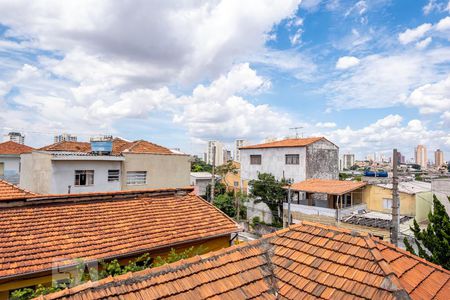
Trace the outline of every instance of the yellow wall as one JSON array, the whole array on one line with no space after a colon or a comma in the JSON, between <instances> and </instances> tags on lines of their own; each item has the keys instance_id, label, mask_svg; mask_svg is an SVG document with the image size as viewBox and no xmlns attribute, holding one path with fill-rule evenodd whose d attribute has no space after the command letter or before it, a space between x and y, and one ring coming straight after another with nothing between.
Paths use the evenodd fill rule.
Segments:
<instances>
[{"instance_id":1,"label":"yellow wall","mask_svg":"<svg viewBox=\"0 0 450 300\"><path fill-rule=\"evenodd\" d=\"M237 168L237 174L229 173L224 176L221 181L226 185L228 190L231 191L235 190L240 192L241 188L241 176L240 163L238 162L233 161L233 165ZM242 187L245 194L247 193L248 186L248 182L249 181L245 180L243 181L243 185ZM237 181L238 185L236 188L234 185L235 181L236 183Z\"/></svg>"},{"instance_id":2,"label":"yellow wall","mask_svg":"<svg viewBox=\"0 0 450 300\"><path fill-rule=\"evenodd\" d=\"M53 277L48 271L47 273L36 274L35 277L27 278L23 277L17 278L4 282L0 283L0 300L7 300L10 291L22 288L35 286L39 284L46 285L51 284L53 280L58 280L68 278L68 275L62 274L57 274L57 278ZM178 253L193 246L197 247L201 246L204 253L218 250L230 246L230 235L223 236L197 242L188 243L173 247ZM150 255L153 259L159 256L165 257L171 249L171 247L151 252ZM133 259L139 256L121 259L118 261L122 264L126 264Z\"/></svg>"},{"instance_id":3,"label":"yellow wall","mask_svg":"<svg viewBox=\"0 0 450 300\"><path fill-rule=\"evenodd\" d=\"M400 192L400 214L407 216L416 217L418 221L423 221L426 217L431 206L431 193L420 193L415 195ZM363 198L364 203L366 203L369 210L390 213L393 211L389 208L383 208L383 199L392 199L392 190L384 188L374 185L368 185L364 191Z\"/></svg>"}]
</instances>

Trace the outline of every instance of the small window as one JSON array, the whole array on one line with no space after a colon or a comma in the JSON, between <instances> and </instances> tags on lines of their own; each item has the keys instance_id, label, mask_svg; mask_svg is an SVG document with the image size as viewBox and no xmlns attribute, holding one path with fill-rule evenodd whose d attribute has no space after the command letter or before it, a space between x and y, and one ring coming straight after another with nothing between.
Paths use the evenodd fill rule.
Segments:
<instances>
[{"instance_id":1,"label":"small window","mask_svg":"<svg viewBox=\"0 0 450 300\"><path fill-rule=\"evenodd\" d=\"M119 177L120 171L118 170L108 170L108 182L114 182L119 181Z\"/></svg>"},{"instance_id":2,"label":"small window","mask_svg":"<svg viewBox=\"0 0 450 300\"><path fill-rule=\"evenodd\" d=\"M261 155L250 155L250 164L253 165L261 165Z\"/></svg>"},{"instance_id":3,"label":"small window","mask_svg":"<svg viewBox=\"0 0 450 300\"><path fill-rule=\"evenodd\" d=\"M94 170L75 170L75 186L87 186L94 185Z\"/></svg>"},{"instance_id":4,"label":"small window","mask_svg":"<svg viewBox=\"0 0 450 300\"><path fill-rule=\"evenodd\" d=\"M385 199L387 198L383 199L383 208L386 209L392 209L392 199Z\"/></svg>"},{"instance_id":5,"label":"small window","mask_svg":"<svg viewBox=\"0 0 450 300\"><path fill-rule=\"evenodd\" d=\"M239 182L238 181L234 181L234 187L238 187L239 186Z\"/></svg>"},{"instance_id":6,"label":"small window","mask_svg":"<svg viewBox=\"0 0 450 300\"><path fill-rule=\"evenodd\" d=\"M298 165L299 163L299 154L287 154L285 157L285 164L290 165Z\"/></svg>"},{"instance_id":7,"label":"small window","mask_svg":"<svg viewBox=\"0 0 450 300\"><path fill-rule=\"evenodd\" d=\"M145 185L146 183L146 178L147 172L145 171L128 171L127 174L127 185Z\"/></svg>"}]
</instances>

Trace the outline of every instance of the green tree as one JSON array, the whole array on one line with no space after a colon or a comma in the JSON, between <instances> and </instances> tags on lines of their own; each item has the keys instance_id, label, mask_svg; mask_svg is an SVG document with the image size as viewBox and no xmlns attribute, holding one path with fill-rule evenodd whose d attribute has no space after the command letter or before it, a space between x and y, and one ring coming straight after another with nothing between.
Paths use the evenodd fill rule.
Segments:
<instances>
[{"instance_id":1,"label":"green tree","mask_svg":"<svg viewBox=\"0 0 450 300\"><path fill-rule=\"evenodd\" d=\"M226 185L218 181L215 181L214 194L215 197L226 193ZM208 184L208 185L206 189L206 199L210 199L211 189L211 184Z\"/></svg>"},{"instance_id":2,"label":"green tree","mask_svg":"<svg viewBox=\"0 0 450 300\"><path fill-rule=\"evenodd\" d=\"M229 188L227 181L226 182L225 178L229 173L233 174L237 174L238 173L238 169L234 163L232 162L234 161L228 161L228 162L220 166L216 167L215 172L222 177L227 189Z\"/></svg>"},{"instance_id":3,"label":"green tree","mask_svg":"<svg viewBox=\"0 0 450 300\"><path fill-rule=\"evenodd\" d=\"M191 172L211 172L212 170L212 165L206 163L198 158L195 158L191 163Z\"/></svg>"},{"instance_id":4,"label":"green tree","mask_svg":"<svg viewBox=\"0 0 450 300\"><path fill-rule=\"evenodd\" d=\"M433 211L428 214L429 223L426 229L420 229L419 225L415 219L414 224L411 228L414 234L414 242L417 248L417 255L429 261L440 265L450 271L450 223L449 216L446 211L444 205L443 206L434 194L433 201L434 206ZM416 255L416 251L414 248L405 236L404 240L407 250ZM450 197L447 198L450 202Z\"/></svg>"},{"instance_id":5,"label":"green tree","mask_svg":"<svg viewBox=\"0 0 450 300\"><path fill-rule=\"evenodd\" d=\"M165 257L158 256L155 260L152 266L157 267L163 265L172 263L178 261L182 259L186 259L191 257L205 253L207 250L207 248L201 245L197 247L193 246L184 250L180 252L177 252L173 247L170 251L169 254Z\"/></svg>"},{"instance_id":6,"label":"green tree","mask_svg":"<svg viewBox=\"0 0 450 300\"><path fill-rule=\"evenodd\" d=\"M282 210L282 204L287 195L287 191L284 187L290 183L284 179L280 181L275 179L274 175L267 173L258 173L258 180L252 180L248 183L251 188L251 194L255 199L255 203L263 202L269 207L272 212L273 219L273 223L281 223L281 218L280 213Z\"/></svg>"},{"instance_id":7,"label":"green tree","mask_svg":"<svg viewBox=\"0 0 450 300\"><path fill-rule=\"evenodd\" d=\"M215 206L230 217L234 218L236 215L236 211L235 200L232 195L228 194L230 193L224 193L226 194L217 195L214 200L213 205Z\"/></svg>"}]
</instances>

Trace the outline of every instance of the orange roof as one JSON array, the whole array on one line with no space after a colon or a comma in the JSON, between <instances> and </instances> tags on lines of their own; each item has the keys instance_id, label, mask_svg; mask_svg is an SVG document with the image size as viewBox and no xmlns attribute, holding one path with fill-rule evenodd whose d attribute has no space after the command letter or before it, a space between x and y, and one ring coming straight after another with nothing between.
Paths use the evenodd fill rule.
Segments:
<instances>
[{"instance_id":1,"label":"orange roof","mask_svg":"<svg viewBox=\"0 0 450 300\"><path fill-rule=\"evenodd\" d=\"M352 191L362 187L366 185L366 182L350 181L346 181L323 179L308 179L308 180L300 182L295 183L291 185L291 189L296 191L300 191L312 193L322 193L336 195L341 195Z\"/></svg>"},{"instance_id":2,"label":"orange roof","mask_svg":"<svg viewBox=\"0 0 450 300\"><path fill-rule=\"evenodd\" d=\"M8 141L6 142L0 143L0 156L1 154L12 155L19 155L23 153L31 152L34 148L24 145L12 141Z\"/></svg>"},{"instance_id":3,"label":"orange roof","mask_svg":"<svg viewBox=\"0 0 450 300\"><path fill-rule=\"evenodd\" d=\"M189 242L227 235L239 231L238 224L203 199L192 194L192 188L186 189L166 189L142 191L143 192L130 191L118 193L100 193L73 195L65 195L60 197L46 196L20 203L16 206L5 206L0 209L0 280L10 277L15 277L27 274L48 271L55 267L52 263L61 259L61 266L77 264L74 259L81 258L87 261L132 256Z\"/></svg>"},{"instance_id":4,"label":"orange roof","mask_svg":"<svg viewBox=\"0 0 450 300\"><path fill-rule=\"evenodd\" d=\"M173 154L171 150L162 146L147 141L141 140L131 142L123 140L119 138L115 138L113 141L113 150L111 154L118 155L124 152L127 153L145 153L168 154ZM49 151L58 151L81 152L91 152L91 147L90 143L86 142L79 142L64 141L56 143L41 148L38 150Z\"/></svg>"},{"instance_id":5,"label":"orange roof","mask_svg":"<svg viewBox=\"0 0 450 300\"><path fill-rule=\"evenodd\" d=\"M239 149L251 149L272 148L294 147L304 147L323 139L326 139L323 137L311 137L309 138L302 138L286 139L272 142L253 145L244 146Z\"/></svg>"},{"instance_id":6,"label":"orange roof","mask_svg":"<svg viewBox=\"0 0 450 300\"><path fill-rule=\"evenodd\" d=\"M41 297L38 299L160 299L164 298L177 299L307 299L415 299L447 299L450 292L450 272L442 268L367 234L361 234L334 227L307 222L303 222L253 241L159 267L114 277L110 277L97 282L89 282L79 286Z\"/></svg>"},{"instance_id":7,"label":"orange roof","mask_svg":"<svg viewBox=\"0 0 450 300\"><path fill-rule=\"evenodd\" d=\"M33 193L20 188L4 180L0 180L0 201L7 200L11 200L13 199L27 197L37 195Z\"/></svg>"}]
</instances>

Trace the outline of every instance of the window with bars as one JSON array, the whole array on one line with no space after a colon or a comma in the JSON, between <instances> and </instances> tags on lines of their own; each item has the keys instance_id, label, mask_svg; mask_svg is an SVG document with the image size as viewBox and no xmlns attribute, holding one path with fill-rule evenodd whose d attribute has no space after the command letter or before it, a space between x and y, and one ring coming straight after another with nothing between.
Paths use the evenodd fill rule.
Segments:
<instances>
[{"instance_id":1,"label":"window with bars","mask_svg":"<svg viewBox=\"0 0 450 300\"><path fill-rule=\"evenodd\" d=\"M119 176L120 174L120 170L108 170L108 182L114 182L119 181L120 177Z\"/></svg>"},{"instance_id":2,"label":"window with bars","mask_svg":"<svg viewBox=\"0 0 450 300\"><path fill-rule=\"evenodd\" d=\"M262 158L261 155L250 155L250 164L255 165L261 165Z\"/></svg>"},{"instance_id":3,"label":"window with bars","mask_svg":"<svg viewBox=\"0 0 450 300\"><path fill-rule=\"evenodd\" d=\"M299 154L288 154L286 155L285 156L285 164L290 165L298 165L299 163Z\"/></svg>"},{"instance_id":4,"label":"window with bars","mask_svg":"<svg viewBox=\"0 0 450 300\"><path fill-rule=\"evenodd\" d=\"M75 170L75 186L87 186L94 185L94 170Z\"/></svg>"},{"instance_id":5,"label":"window with bars","mask_svg":"<svg viewBox=\"0 0 450 300\"><path fill-rule=\"evenodd\" d=\"M128 171L127 174L127 185L144 185L146 184L146 180L147 172L145 171Z\"/></svg>"}]
</instances>

